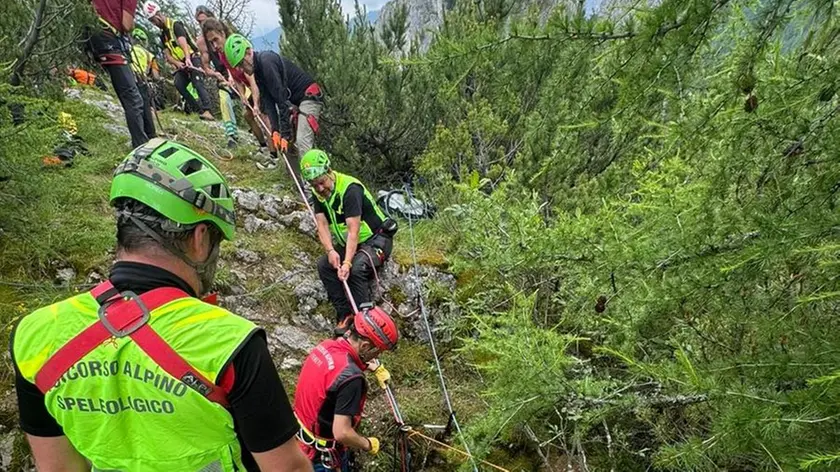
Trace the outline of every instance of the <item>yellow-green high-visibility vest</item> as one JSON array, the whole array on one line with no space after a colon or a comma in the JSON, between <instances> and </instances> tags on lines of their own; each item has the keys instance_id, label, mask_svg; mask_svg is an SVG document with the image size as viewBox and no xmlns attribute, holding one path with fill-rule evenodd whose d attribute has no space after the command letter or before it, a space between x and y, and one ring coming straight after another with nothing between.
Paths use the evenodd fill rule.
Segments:
<instances>
[{"instance_id":1,"label":"yellow-green high-visibility vest","mask_svg":"<svg viewBox=\"0 0 840 472\"><path fill-rule=\"evenodd\" d=\"M131 299L126 301L118 294L101 305L94 296L99 288L40 309L23 318L16 329L13 340L14 360L22 376L45 392L46 407L77 450L92 463L93 471L242 471L241 451L230 412L220 403L209 400L208 391L217 391L222 375L238 351L251 336L262 332L252 322L181 292L154 309L150 307L146 323L131 322L126 330L139 326L134 333L119 338L109 329L100 343L79 357L62 355L78 347L78 340L103 326L102 317L110 319L111 305L137 303ZM133 336L145 330L145 325L190 367L185 376L174 377L141 348ZM53 369L61 358L73 363L65 369ZM138 303L134 311L143 313ZM206 384L195 379L207 379Z\"/></svg>"},{"instance_id":2,"label":"yellow-green high-visibility vest","mask_svg":"<svg viewBox=\"0 0 840 472\"><path fill-rule=\"evenodd\" d=\"M368 190L358 179L348 175L333 171L336 179L334 190L328 199L323 199L313 190L313 195L323 204L327 211L327 217L330 227L333 243L342 246L346 246L348 230L344 213L344 195L351 184L357 184L361 186L363 190L364 196L371 204L381 221L385 221L385 216ZM359 233L359 243L363 243L369 239L375 234L362 217Z\"/></svg>"},{"instance_id":3,"label":"yellow-green high-visibility vest","mask_svg":"<svg viewBox=\"0 0 840 472\"><path fill-rule=\"evenodd\" d=\"M151 52L139 45L136 44L132 46L131 57L131 67L135 74L141 77L146 77L150 74L151 68L151 64L154 58Z\"/></svg>"},{"instance_id":4,"label":"yellow-green high-visibility vest","mask_svg":"<svg viewBox=\"0 0 840 472\"><path fill-rule=\"evenodd\" d=\"M174 30L175 21L167 17L166 21L164 35L164 45L170 52L175 59L181 61L185 60L185 53L178 43ZM194 52L198 50L191 36L187 33L186 38L187 43Z\"/></svg>"}]
</instances>

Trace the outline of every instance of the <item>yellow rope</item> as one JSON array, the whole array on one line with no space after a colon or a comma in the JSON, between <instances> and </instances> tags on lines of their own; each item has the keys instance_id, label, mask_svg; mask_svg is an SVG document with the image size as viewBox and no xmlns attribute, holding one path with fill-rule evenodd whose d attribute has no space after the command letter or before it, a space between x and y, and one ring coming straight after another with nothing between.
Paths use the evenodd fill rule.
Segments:
<instances>
[{"instance_id":1,"label":"yellow rope","mask_svg":"<svg viewBox=\"0 0 840 472\"><path fill-rule=\"evenodd\" d=\"M471 454L430 437L423 434L417 431L412 429L408 437L419 436L425 439L430 442L440 446L447 449L454 451L464 456L470 458L474 458ZM510 472L509 470L499 466L480 459L475 458L481 463L503 472Z\"/></svg>"}]
</instances>

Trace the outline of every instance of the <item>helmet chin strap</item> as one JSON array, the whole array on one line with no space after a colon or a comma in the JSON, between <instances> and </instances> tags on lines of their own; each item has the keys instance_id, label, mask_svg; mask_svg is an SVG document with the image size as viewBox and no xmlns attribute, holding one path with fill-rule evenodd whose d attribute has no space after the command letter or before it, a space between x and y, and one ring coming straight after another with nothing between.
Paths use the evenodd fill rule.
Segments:
<instances>
[{"instance_id":1,"label":"helmet chin strap","mask_svg":"<svg viewBox=\"0 0 840 472\"><path fill-rule=\"evenodd\" d=\"M211 281L206 281L205 276L208 269L216 264L219 252L219 244L215 246L204 262L196 262L190 259L185 252L176 247L167 241L154 230L142 221L141 218L129 212L119 212L119 215L128 217L132 223L174 255L178 257L195 271L199 277L199 296L204 295L209 292Z\"/></svg>"}]
</instances>

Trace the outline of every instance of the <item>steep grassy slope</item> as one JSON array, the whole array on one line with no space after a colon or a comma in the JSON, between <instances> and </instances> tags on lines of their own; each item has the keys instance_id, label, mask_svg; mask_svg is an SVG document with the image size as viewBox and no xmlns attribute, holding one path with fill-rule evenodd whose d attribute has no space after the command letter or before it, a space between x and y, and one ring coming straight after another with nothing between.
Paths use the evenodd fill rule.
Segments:
<instances>
[{"instance_id":1,"label":"steep grassy slope","mask_svg":"<svg viewBox=\"0 0 840 472\"><path fill-rule=\"evenodd\" d=\"M90 89L81 90L81 96L61 102L28 101L26 124L12 128L7 109L3 108L0 130L0 174L11 178L0 184L0 322L8 334L16 321L28 312L82 290L107 275L114 247L113 217L108 205L108 189L113 168L130 150L119 107L112 98ZM321 253L317 240L294 227L274 224L272 229L249 232L240 227L236 242L223 244L222 261L217 280L226 306L236 309L266 328L275 360L290 396L294 393L297 369L307 350L325 336L326 331L315 329L332 310L322 299L313 313L290 323L299 314L297 293L321 290L312 261ZM217 123L207 124L174 112L161 112L159 116L167 134L212 158L236 187L274 199L296 202L291 183L283 169L267 172L257 170L249 156L256 146L245 143L235 151L233 160L217 143L224 143L221 127ZM394 375L394 386L405 416L412 424L445 423L446 416L430 352L426 345L407 339L396 353L383 357ZM10 470L20 470L29 463L25 442L18 431L10 361L6 360L0 367L0 428L8 433L0 439L0 464ZM59 111L71 113L91 155L78 157L71 168L43 169L40 157L50 153L60 134L56 118ZM455 352L446 352L445 363L455 406L464 421L481 412L476 375ZM365 432L386 438L395 431L386 402L377 387L373 386ZM421 261L444 263L440 238L422 225L418 229ZM463 459L435 454L423 442L416 442L415 457L430 469L451 470ZM394 259L403 265L411 261L406 230L398 235ZM391 468L390 441L386 439L386 453L366 465L366 471ZM395 285L387 291L394 302L406 302L404 291ZM410 319L400 320L410 338L419 315L415 312ZM240 226L253 213L239 212ZM300 210L303 206L295 202L287 211Z\"/></svg>"}]
</instances>

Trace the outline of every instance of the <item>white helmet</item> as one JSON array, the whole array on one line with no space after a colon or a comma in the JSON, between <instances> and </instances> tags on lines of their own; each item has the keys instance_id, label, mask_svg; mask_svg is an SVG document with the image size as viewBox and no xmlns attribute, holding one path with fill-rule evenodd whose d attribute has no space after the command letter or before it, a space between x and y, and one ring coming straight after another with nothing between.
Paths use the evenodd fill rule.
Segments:
<instances>
[{"instance_id":1,"label":"white helmet","mask_svg":"<svg viewBox=\"0 0 840 472\"><path fill-rule=\"evenodd\" d=\"M143 14L147 19L152 17L156 15L160 10L159 4L154 1L150 0L143 5L142 10Z\"/></svg>"}]
</instances>

